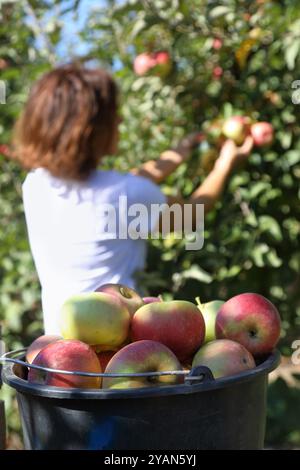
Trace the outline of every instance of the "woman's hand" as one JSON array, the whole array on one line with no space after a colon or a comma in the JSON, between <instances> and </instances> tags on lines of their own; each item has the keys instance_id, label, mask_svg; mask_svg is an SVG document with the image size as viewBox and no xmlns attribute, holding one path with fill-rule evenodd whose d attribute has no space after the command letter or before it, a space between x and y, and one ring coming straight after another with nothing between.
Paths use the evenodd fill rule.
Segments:
<instances>
[{"instance_id":1,"label":"woman's hand","mask_svg":"<svg viewBox=\"0 0 300 470\"><path fill-rule=\"evenodd\" d=\"M203 133L195 132L188 135L182 139L174 150L186 158L190 155L194 147L195 148L200 143L203 137Z\"/></svg>"},{"instance_id":2,"label":"woman's hand","mask_svg":"<svg viewBox=\"0 0 300 470\"><path fill-rule=\"evenodd\" d=\"M242 146L237 146L233 140L226 140L221 149L220 155L215 164L215 168L233 170L237 164L241 163L247 159L253 147L253 139L251 136L247 136Z\"/></svg>"},{"instance_id":3,"label":"woman's hand","mask_svg":"<svg viewBox=\"0 0 300 470\"><path fill-rule=\"evenodd\" d=\"M168 176L175 171L177 167L187 160L190 155L193 148L198 145L201 140L202 134L198 132L190 134L180 141L176 148L164 151L157 160L152 160L145 163L139 168L131 170L132 174L143 176L150 179L156 183L160 183Z\"/></svg>"}]
</instances>

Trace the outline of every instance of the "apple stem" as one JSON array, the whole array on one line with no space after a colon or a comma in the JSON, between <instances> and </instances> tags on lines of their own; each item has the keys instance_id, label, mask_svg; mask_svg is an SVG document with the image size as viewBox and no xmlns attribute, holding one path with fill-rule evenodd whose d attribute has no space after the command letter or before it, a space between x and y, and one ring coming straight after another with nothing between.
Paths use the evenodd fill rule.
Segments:
<instances>
[{"instance_id":1,"label":"apple stem","mask_svg":"<svg viewBox=\"0 0 300 470\"><path fill-rule=\"evenodd\" d=\"M195 300L198 306L201 307L202 305L201 301L199 296L195 298Z\"/></svg>"},{"instance_id":2,"label":"apple stem","mask_svg":"<svg viewBox=\"0 0 300 470\"><path fill-rule=\"evenodd\" d=\"M161 294L159 296L158 294L158 298L161 299L159 300L163 302L163 298Z\"/></svg>"}]
</instances>

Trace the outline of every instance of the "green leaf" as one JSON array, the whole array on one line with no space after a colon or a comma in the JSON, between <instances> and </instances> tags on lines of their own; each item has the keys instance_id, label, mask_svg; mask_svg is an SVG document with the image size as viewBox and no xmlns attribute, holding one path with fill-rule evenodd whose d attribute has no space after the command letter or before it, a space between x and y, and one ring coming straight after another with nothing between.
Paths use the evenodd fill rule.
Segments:
<instances>
[{"instance_id":1,"label":"green leaf","mask_svg":"<svg viewBox=\"0 0 300 470\"><path fill-rule=\"evenodd\" d=\"M215 19L225 15L231 12L231 11L230 7L223 5L222 5L214 7L210 12L209 15L211 19Z\"/></svg>"},{"instance_id":2,"label":"green leaf","mask_svg":"<svg viewBox=\"0 0 300 470\"><path fill-rule=\"evenodd\" d=\"M277 221L272 217L267 215L263 215L258 218L258 225L261 232L267 232L273 237L275 241L282 241L282 232L280 227Z\"/></svg>"},{"instance_id":3,"label":"green leaf","mask_svg":"<svg viewBox=\"0 0 300 470\"><path fill-rule=\"evenodd\" d=\"M194 279L207 284L212 282L212 276L207 272L199 266L193 264L190 268L182 272L182 277L185 279Z\"/></svg>"},{"instance_id":4,"label":"green leaf","mask_svg":"<svg viewBox=\"0 0 300 470\"><path fill-rule=\"evenodd\" d=\"M287 47L285 51L285 58L287 65L290 70L293 70L295 66L296 60L298 56L300 49L300 40L295 38L291 41L291 42Z\"/></svg>"}]
</instances>

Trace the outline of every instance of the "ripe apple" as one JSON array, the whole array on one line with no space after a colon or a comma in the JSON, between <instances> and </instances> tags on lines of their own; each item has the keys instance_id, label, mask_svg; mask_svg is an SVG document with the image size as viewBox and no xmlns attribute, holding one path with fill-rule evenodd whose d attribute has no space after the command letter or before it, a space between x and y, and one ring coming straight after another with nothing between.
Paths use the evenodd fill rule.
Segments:
<instances>
[{"instance_id":1,"label":"ripe apple","mask_svg":"<svg viewBox=\"0 0 300 470\"><path fill-rule=\"evenodd\" d=\"M205 335L205 324L201 313L197 307L192 303L187 301L176 301L157 302L142 306L134 315L132 319L132 323L131 334L133 341L144 340L152 340L161 342L172 350L179 360L183 362L196 352L203 342Z\"/></svg>"},{"instance_id":2,"label":"ripe apple","mask_svg":"<svg viewBox=\"0 0 300 470\"><path fill-rule=\"evenodd\" d=\"M0 154L2 154L7 157L10 157L11 153L9 146L4 144L0 144Z\"/></svg>"},{"instance_id":3,"label":"ripe apple","mask_svg":"<svg viewBox=\"0 0 300 470\"><path fill-rule=\"evenodd\" d=\"M223 75L223 71L224 72L222 67L218 66L215 66L213 70L213 74L212 74L214 79L218 80Z\"/></svg>"},{"instance_id":4,"label":"ripe apple","mask_svg":"<svg viewBox=\"0 0 300 470\"><path fill-rule=\"evenodd\" d=\"M116 296L121 302L128 310L132 317L136 310L144 304L143 300L135 290L124 285L120 284L115 284L109 283L104 285L103 285L96 289L96 292L101 292L112 295Z\"/></svg>"},{"instance_id":5,"label":"ripe apple","mask_svg":"<svg viewBox=\"0 0 300 470\"><path fill-rule=\"evenodd\" d=\"M163 78L169 74L172 66L171 63L170 54L166 51L160 51L156 52L145 52L137 56L134 61L134 70L137 75L141 76L145 75L151 71L155 74Z\"/></svg>"},{"instance_id":6,"label":"ripe apple","mask_svg":"<svg viewBox=\"0 0 300 470\"><path fill-rule=\"evenodd\" d=\"M154 73L162 78L166 77L170 73L172 66L170 55L167 51L159 51L154 53L153 52L154 61L155 59Z\"/></svg>"},{"instance_id":7,"label":"ripe apple","mask_svg":"<svg viewBox=\"0 0 300 470\"><path fill-rule=\"evenodd\" d=\"M218 50L222 48L223 44L223 43L222 39L218 38L214 38L213 40L212 47L214 50Z\"/></svg>"},{"instance_id":8,"label":"ripe apple","mask_svg":"<svg viewBox=\"0 0 300 470\"><path fill-rule=\"evenodd\" d=\"M142 340L129 344L117 352L109 362L104 373L133 373L175 371L181 371L182 369L180 364L176 357L171 350L164 345L156 341L146 340ZM127 377L113 378L105 377L103 380L103 388L113 388L117 389L146 387L158 385L168 385L180 383L182 381L181 376L171 375L166 376L148 377Z\"/></svg>"},{"instance_id":9,"label":"ripe apple","mask_svg":"<svg viewBox=\"0 0 300 470\"><path fill-rule=\"evenodd\" d=\"M203 365L204 366L209 367L215 379L222 377L234 375L247 370L251 369L255 367L255 362L253 357L249 351L245 347L238 343L227 339L221 340L214 340L202 346L193 359L192 367Z\"/></svg>"},{"instance_id":10,"label":"ripe apple","mask_svg":"<svg viewBox=\"0 0 300 470\"><path fill-rule=\"evenodd\" d=\"M86 344L77 340L60 340L50 344L41 350L34 360L32 364L54 369L72 371L98 373L102 372L99 361L95 352ZM70 375L51 372L46 372L34 369L30 369L28 376L28 381L32 383L37 383L41 384L67 388L101 388L101 377L89 377Z\"/></svg>"},{"instance_id":11,"label":"ripe apple","mask_svg":"<svg viewBox=\"0 0 300 470\"><path fill-rule=\"evenodd\" d=\"M241 145L244 141L249 131L249 127L250 121L248 117L242 116L233 116L225 121L223 125L222 131L225 136L226 137L233 140L237 145Z\"/></svg>"},{"instance_id":12,"label":"ripe apple","mask_svg":"<svg viewBox=\"0 0 300 470\"><path fill-rule=\"evenodd\" d=\"M143 297L143 302L144 304L148 304L157 302L161 302L163 300L159 297L154 297L148 296L150 297Z\"/></svg>"},{"instance_id":13,"label":"ripe apple","mask_svg":"<svg viewBox=\"0 0 300 470\"><path fill-rule=\"evenodd\" d=\"M26 361L31 364L40 351L49 344L50 344L57 341L62 339L62 337L57 335L42 335L32 342L30 346L28 347L26 355Z\"/></svg>"},{"instance_id":14,"label":"ripe apple","mask_svg":"<svg viewBox=\"0 0 300 470\"><path fill-rule=\"evenodd\" d=\"M215 333L215 329L216 317L219 310L224 303L224 301L218 300L213 301L202 304L199 297L197 297L196 300L198 307L202 314L205 322L205 336L204 343L206 343L216 339Z\"/></svg>"},{"instance_id":15,"label":"ripe apple","mask_svg":"<svg viewBox=\"0 0 300 470\"><path fill-rule=\"evenodd\" d=\"M2 71L8 68L9 68L9 63L6 59L0 58L0 70Z\"/></svg>"},{"instance_id":16,"label":"ripe apple","mask_svg":"<svg viewBox=\"0 0 300 470\"><path fill-rule=\"evenodd\" d=\"M142 76L148 73L150 69L154 67L156 64L155 60L152 54L150 53L145 52L145 53L140 54L135 58L134 63L134 70L137 75Z\"/></svg>"},{"instance_id":17,"label":"ripe apple","mask_svg":"<svg viewBox=\"0 0 300 470\"><path fill-rule=\"evenodd\" d=\"M90 345L97 345L98 351L105 350L113 350L123 344L128 336L130 324L130 315L127 309L116 296L98 292L84 293L76 295L68 299L64 304L61 311L61 331L64 339L76 339L84 342Z\"/></svg>"},{"instance_id":18,"label":"ripe apple","mask_svg":"<svg viewBox=\"0 0 300 470\"><path fill-rule=\"evenodd\" d=\"M259 147L262 146L272 143L274 136L274 129L272 125L270 123L266 122L257 122L251 126L251 134L253 138L254 144Z\"/></svg>"},{"instance_id":19,"label":"ripe apple","mask_svg":"<svg viewBox=\"0 0 300 470\"><path fill-rule=\"evenodd\" d=\"M270 353L277 343L280 335L280 317L276 308L271 302L261 295L253 293L243 293L228 300L220 309L217 315L216 322L216 337L230 339L238 342L254 355L260 355Z\"/></svg>"}]
</instances>

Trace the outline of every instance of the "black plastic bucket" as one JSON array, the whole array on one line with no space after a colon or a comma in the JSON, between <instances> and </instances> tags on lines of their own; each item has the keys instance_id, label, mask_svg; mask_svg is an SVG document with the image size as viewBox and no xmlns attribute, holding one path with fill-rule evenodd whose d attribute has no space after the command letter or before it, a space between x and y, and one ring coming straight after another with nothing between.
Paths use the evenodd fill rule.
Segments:
<instances>
[{"instance_id":1,"label":"black plastic bucket","mask_svg":"<svg viewBox=\"0 0 300 470\"><path fill-rule=\"evenodd\" d=\"M16 390L26 449L40 449L135 450L139 449L148 450L263 449L265 431L267 379L269 373L277 367L281 355L276 351L254 369L231 377L215 380L204 372L202 382L187 380L183 385L152 387L139 389L109 390L67 389L31 384L26 381L27 368L9 362L4 364L2 373L4 382Z\"/></svg>"}]
</instances>

